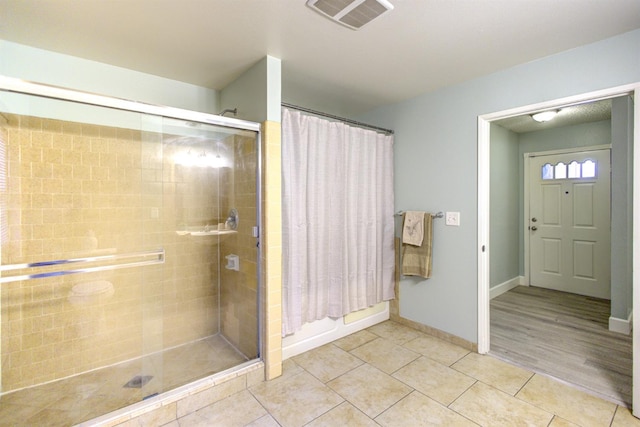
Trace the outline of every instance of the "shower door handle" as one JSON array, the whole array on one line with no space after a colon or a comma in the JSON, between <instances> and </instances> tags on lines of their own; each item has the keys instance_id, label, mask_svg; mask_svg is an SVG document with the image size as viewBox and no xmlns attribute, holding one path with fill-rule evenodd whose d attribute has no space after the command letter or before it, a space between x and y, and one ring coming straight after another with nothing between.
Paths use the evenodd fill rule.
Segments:
<instances>
[{"instance_id":1,"label":"shower door handle","mask_svg":"<svg viewBox=\"0 0 640 427\"><path fill-rule=\"evenodd\" d=\"M136 258L138 259L127 263L93 266L69 270L59 270L13 276L6 276L0 277L0 284L18 281L83 273L113 270L132 267L164 263L165 259L165 252L163 248L157 250L120 254L58 260L19 264L15 264L0 266L0 273L8 271L38 268L53 267L70 264L94 263L101 262L116 261L122 259L127 259Z\"/></svg>"}]
</instances>

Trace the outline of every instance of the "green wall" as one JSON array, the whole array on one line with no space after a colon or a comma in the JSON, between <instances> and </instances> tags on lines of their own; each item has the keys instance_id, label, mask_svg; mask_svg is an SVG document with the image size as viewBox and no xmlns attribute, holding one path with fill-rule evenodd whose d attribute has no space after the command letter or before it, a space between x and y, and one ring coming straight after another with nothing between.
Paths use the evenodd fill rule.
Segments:
<instances>
[{"instance_id":1,"label":"green wall","mask_svg":"<svg viewBox=\"0 0 640 427\"><path fill-rule=\"evenodd\" d=\"M0 75L56 86L124 99L215 114L219 111L219 93L214 90L106 64L52 52L10 42L0 40Z\"/></svg>"},{"instance_id":2,"label":"green wall","mask_svg":"<svg viewBox=\"0 0 640 427\"><path fill-rule=\"evenodd\" d=\"M221 106L220 110L237 108L237 118L261 123L267 120L276 122L280 122L281 108L281 61L275 57L266 56L221 91L220 102ZM225 115L233 118L232 114Z\"/></svg>"},{"instance_id":3,"label":"green wall","mask_svg":"<svg viewBox=\"0 0 640 427\"><path fill-rule=\"evenodd\" d=\"M628 33L514 67L457 85L421 95L406 101L382 107L363 115L357 119L395 130L395 210L461 211L461 227L446 227L442 221L436 221L434 228L433 275L430 280L402 279L400 286L400 314L404 317L477 343L477 319L478 295L477 260L479 245L477 238L477 172L478 116L490 113L632 83L640 82L640 29Z\"/></svg>"},{"instance_id":4,"label":"green wall","mask_svg":"<svg viewBox=\"0 0 640 427\"><path fill-rule=\"evenodd\" d=\"M490 287L497 285L519 276L519 225L521 221L519 205L520 188L518 179L519 171L519 153L518 134L496 125L491 125L490 134L490 154L491 162L490 185L491 189L490 198L490 245L491 249L490 266Z\"/></svg>"}]
</instances>

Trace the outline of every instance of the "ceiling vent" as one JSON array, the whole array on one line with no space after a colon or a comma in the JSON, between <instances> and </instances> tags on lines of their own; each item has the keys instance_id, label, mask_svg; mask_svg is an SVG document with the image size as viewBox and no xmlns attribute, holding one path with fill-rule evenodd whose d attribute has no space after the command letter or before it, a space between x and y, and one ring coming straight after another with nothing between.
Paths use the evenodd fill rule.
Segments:
<instances>
[{"instance_id":1,"label":"ceiling vent","mask_svg":"<svg viewBox=\"0 0 640 427\"><path fill-rule=\"evenodd\" d=\"M386 12L393 9L393 5L386 0L307 0L307 6L313 9L331 19L353 30L357 30Z\"/></svg>"}]
</instances>

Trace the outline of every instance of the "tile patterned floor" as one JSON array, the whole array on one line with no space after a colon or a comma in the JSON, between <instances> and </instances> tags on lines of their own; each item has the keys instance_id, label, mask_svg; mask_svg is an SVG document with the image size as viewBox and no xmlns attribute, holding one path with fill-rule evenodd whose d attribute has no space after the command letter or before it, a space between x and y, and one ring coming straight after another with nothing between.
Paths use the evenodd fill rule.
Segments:
<instances>
[{"instance_id":1,"label":"tile patterned floor","mask_svg":"<svg viewBox=\"0 0 640 427\"><path fill-rule=\"evenodd\" d=\"M171 423L167 427L190 426L251 426L255 427L336 426L544 426L552 427L579 426L587 427L604 426L616 427L640 426L640 421L632 416L628 409L593 396L562 383L506 363L490 356L482 356L399 324L388 321L285 361L283 375L277 379L259 384Z\"/></svg>"}]
</instances>

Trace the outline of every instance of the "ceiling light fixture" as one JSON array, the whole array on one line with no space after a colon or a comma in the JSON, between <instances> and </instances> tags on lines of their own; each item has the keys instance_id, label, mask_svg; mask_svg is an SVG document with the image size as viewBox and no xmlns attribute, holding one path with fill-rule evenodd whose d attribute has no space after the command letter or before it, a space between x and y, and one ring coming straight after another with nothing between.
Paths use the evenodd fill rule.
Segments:
<instances>
[{"instance_id":1,"label":"ceiling light fixture","mask_svg":"<svg viewBox=\"0 0 640 427\"><path fill-rule=\"evenodd\" d=\"M327 17L332 20L354 30L357 30L395 7L386 0L307 0L307 6Z\"/></svg>"},{"instance_id":2,"label":"ceiling light fixture","mask_svg":"<svg viewBox=\"0 0 640 427\"><path fill-rule=\"evenodd\" d=\"M548 110L550 111L546 111L533 114L531 116L535 121L540 122L546 122L552 120L559 112L559 110Z\"/></svg>"}]
</instances>

